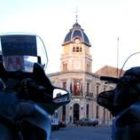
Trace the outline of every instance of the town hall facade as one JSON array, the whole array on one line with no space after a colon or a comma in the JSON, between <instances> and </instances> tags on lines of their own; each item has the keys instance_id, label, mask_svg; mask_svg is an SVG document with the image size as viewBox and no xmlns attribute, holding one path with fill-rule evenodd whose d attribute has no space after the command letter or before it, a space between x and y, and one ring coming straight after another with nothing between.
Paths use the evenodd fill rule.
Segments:
<instances>
[{"instance_id":1,"label":"town hall facade","mask_svg":"<svg viewBox=\"0 0 140 140\"><path fill-rule=\"evenodd\" d=\"M68 104L58 109L59 115L59 119L66 122L67 123L74 123L78 120L82 118L89 118L91 117L99 120L100 124L109 124L112 117L109 111L102 107L97 104L96 99L97 95L102 91L109 90L114 88L114 85L108 84L107 85L105 81L100 81L100 74L103 74L101 73L93 73L92 70L92 56L90 50L92 46L91 45L87 35L85 33L78 22L76 21L75 23L66 35L63 44L62 43L63 50L60 61L60 68L61 66L60 72L52 73L48 74L49 77L53 84L68 90L71 94L71 102ZM102 72L105 74L105 71Z\"/></svg>"}]
</instances>

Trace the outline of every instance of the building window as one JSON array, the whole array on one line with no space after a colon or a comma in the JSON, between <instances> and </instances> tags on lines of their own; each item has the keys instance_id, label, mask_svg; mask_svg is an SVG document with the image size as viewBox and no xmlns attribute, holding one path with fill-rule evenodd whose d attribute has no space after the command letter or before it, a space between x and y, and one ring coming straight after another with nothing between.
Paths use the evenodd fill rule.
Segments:
<instances>
[{"instance_id":1,"label":"building window","mask_svg":"<svg viewBox=\"0 0 140 140\"><path fill-rule=\"evenodd\" d=\"M90 64L87 64L87 71L90 71Z\"/></svg>"},{"instance_id":2,"label":"building window","mask_svg":"<svg viewBox=\"0 0 140 140\"><path fill-rule=\"evenodd\" d=\"M73 52L76 52L76 48L74 46L73 48Z\"/></svg>"},{"instance_id":3,"label":"building window","mask_svg":"<svg viewBox=\"0 0 140 140\"><path fill-rule=\"evenodd\" d=\"M67 87L67 83L65 82L63 82L62 88L66 89Z\"/></svg>"},{"instance_id":4,"label":"building window","mask_svg":"<svg viewBox=\"0 0 140 140\"><path fill-rule=\"evenodd\" d=\"M90 83L87 83L87 93L89 93L89 87Z\"/></svg>"},{"instance_id":5,"label":"building window","mask_svg":"<svg viewBox=\"0 0 140 140\"><path fill-rule=\"evenodd\" d=\"M78 79L73 79L71 84L70 85L70 89L73 96L82 96L83 94L83 92L82 81Z\"/></svg>"},{"instance_id":6,"label":"building window","mask_svg":"<svg viewBox=\"0 0 140 140\"><path fill-rule=\"evenodd\" d=\"M82 90L81 84L79 80L76 80L75 79L73 88L74 96L79 96L81 94Z\"/></svg>"},{"instance_id":7,"label":"building window","mask_svg":"<svg viewBox=\"0 0 140 140\"><path fill-rule=\"evenodd\" d=\"M62 121L65 121L66 119L66 108L65 104L62 108Z\"/></svg>"},{"instance_id":8,"label":"building window","mask_svg":"<svg viewBox=\"0 0 140 140\"><path fill-rule=\"evenodd\" d=\"M63 66L63 71L67 71L67 63L64 63Z\"/></svg>"},{"instance_id":9,"label":"building window","mask_svg":"<svg viewBox=\"0 0 140 140\"><path fill-rule=\"evenodd\" d=\"M73 48L73 52L82 52L82 47L77 46L77 47L74 46Z\"/></svg>"},{"instance_id":10,"label":"building window","mask_svg":"<svg viewBox=\"0 0 140 140\"><path fill-rule=\"evenodd\" d=\"M96 105L96 118L99 118L99 107L100 106Z\"/></svg>"},{"instance_id":11,"label":"building window","mask_svg":"<svg viewBox=\"0 0 140 140\"><path fill-rule=\"evenodd\" d=\"M74 95L80 95L80 83L79 82L75 82L74 85Z\"/></svg>"},{"instance_id":12,"label":"building window","mask_svg":"<svg viewBox=\"0 0 140 140\"><path fill-rule=\"evenodd\" d=\"M96 93L98 96L99 92L99 83L96 87Z\"/></svg>"},{"instance_id":13,"label":"building window","mask_svg":"<svg viewBox=\"0 0 140 140\"><path fill-rule=\"evenodd\" d=\"M79 52L79 47L77 45L76 50L76 52Z\"/></svg>"},{"instance_id":14,"label":"building window","mask_svg":"<svg viewBox=\"0 0 140 140\"><path fill-rule=\"evenodd\" d=\"M87 104L86 109L86 116L88 119L89 115L89 104Z\"/></svg>"},{"instance_id":15,"label":"building window","mask_svg":"<svg viewBox=\"0 0 140 140\"><path fill-rule=\"evenodd\" d=\"M99 118L99 105L96 105L96 118ZM99 88L100 84L97 84L96 89L96 95L100 94L99 93Z\"/></svg>"},{"instance_id":16,"label":"building window","mask_svg":"<svg viewBox=\"0 0 140 140\"><path fill-rule=\"evenodd\" d=\"M80 47L80 52L82 52L82 47Z\"/></svg>"}]
</instances>

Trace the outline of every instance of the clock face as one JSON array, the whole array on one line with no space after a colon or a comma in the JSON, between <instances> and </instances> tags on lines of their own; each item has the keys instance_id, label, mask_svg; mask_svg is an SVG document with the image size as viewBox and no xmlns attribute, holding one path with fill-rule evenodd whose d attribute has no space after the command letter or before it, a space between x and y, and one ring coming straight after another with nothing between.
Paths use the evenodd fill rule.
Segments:
<instances>
[{"instance_id":1,"label":"clock face","mask_svg":"<svg viewBox=\"0 0 140 140\"><path fill-rule=\"evenodd\" d=\"M75 43L80 43L80 41L77 37L77 39L75 39Z\"/></svg>"}]
</instances>

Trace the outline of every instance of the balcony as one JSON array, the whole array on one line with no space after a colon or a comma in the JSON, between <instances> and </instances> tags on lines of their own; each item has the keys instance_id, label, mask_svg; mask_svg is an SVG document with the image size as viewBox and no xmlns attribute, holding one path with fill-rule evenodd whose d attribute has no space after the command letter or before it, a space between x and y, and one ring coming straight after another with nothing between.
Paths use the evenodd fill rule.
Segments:
<instances>
[{"instance_id":1,"label":"balcony","mask_svg":"<svg viewBox=\"0 0 140 140\"><path fill-rule=\"evenodd\" d=\"M78 95L74 95L72 91L72 99L83 99L84 98L88 100L95 100L96 99L93 92L86 92L83 96L83 93L81 93ZM85 96L84 97L84 95L85 95Z\"/></svg>"},{"instance_id":2,"label":"balcony","mask_svg":"<svg viewBox=\"0 0 140 140\"><path fill-rule=\"evenodd\" d=\"M72 98L73 99L83 99L85 97L81 96L77 96L73 95Z\"/></svg>"},{"instance_id":3,"label":"balcony","mask_svg":"<svg viewBox=\"0 0 140 140\"><path fill-rule=\"evenodd\" d=\"M90 100L91 100L95 99L94 96L93 92L86 92L85 95L85 99Z\"/></svg>"},{"instance_id":4,"label":"balcony","mask_svg":"<svg viewBox=\"0 0 140 140\"><path fill-rule=\"evenodd\" d=\"M76 94L75 95L73 91L72 94L72 99L78 99L76 98L81 99L83 99L84 98L83 93Z\"/></svg>"}]
</instances>

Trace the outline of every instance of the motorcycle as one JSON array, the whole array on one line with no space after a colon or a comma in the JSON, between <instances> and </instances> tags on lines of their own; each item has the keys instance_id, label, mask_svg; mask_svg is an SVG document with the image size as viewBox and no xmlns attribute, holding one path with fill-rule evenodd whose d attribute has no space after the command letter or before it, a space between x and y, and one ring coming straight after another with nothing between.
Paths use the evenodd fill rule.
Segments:
<instances>
[{"instance_id":1,"label":"motorcycle","mask_svg":"<svg viewBox=\"0 0 140 140\"><path fill-rule=\"evenodd\" d=\"M66 90L59 87L54 86L46 75L45 70L47 66L47 54L45 46L42 39L38 35L20 34L4 34L0 36L0 70L0 140L50 140L51 134L51 116L54 112L57 109L61 106L66 104L70 102L70 93Z\"/></svg>"},{"instance_id":2,"label":"motorcycle","mask_svg":"<svg viewBox=\"0 0 140 140\"><path fill-rule=\"evenodd\" d=\"M112 140L140 140L140 67L138 63L137 66L132 67L125 70L123 76L120 72L120 77L116 78L113 77L101 76L100 79L103 80L109 84L116 84L115 88L112 90L104 91L99 94L97 98L97 103L107 109L111 112L113 116L112 123ZM136 52L129 56L126 60L123 66L123 69L132 56L140 54L140 52ZM131 65L129 65L129 68L132 64L134 65L135 61L139 59L131 59Z\"/></svg>"}]
</instances>

